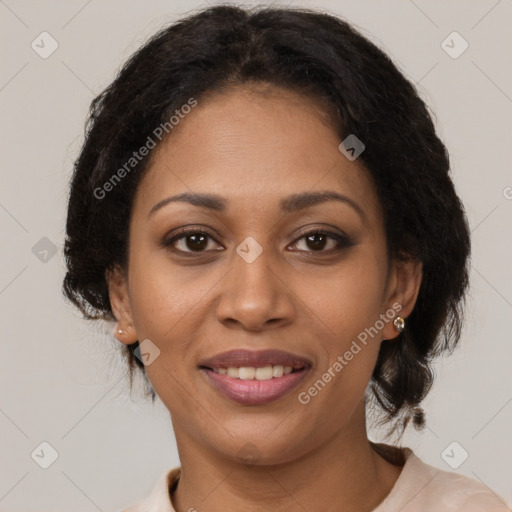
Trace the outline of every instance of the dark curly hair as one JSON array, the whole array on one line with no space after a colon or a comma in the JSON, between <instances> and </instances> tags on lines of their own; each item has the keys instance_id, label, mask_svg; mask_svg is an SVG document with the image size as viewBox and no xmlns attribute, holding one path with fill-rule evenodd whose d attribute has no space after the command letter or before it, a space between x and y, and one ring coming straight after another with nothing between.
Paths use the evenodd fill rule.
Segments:
<instances>
[{"instance_id":1,"label":"dark curly hair","mask_svg":"<svg viewBox=\"0 0 512 512\"><path fill-rule=\"evenodd\" d=\"M417 302L397 343L382 343L369 388L384 414L384 419L404 428L411 417L416 427L424 425L423 412L419 406L433 382L432 359L446 351L452 352L460 337L464 294L468 285L469 232L464 212L449 175L449 158L445 147L437 135L427 108L414 87L383 52L339 17L306 9L273 8L245 9L233 6L215 6L194 13L159 31L127 61L111 84L91 102L84 144L76 161L70 191L64 251L68 270L63 283L64 294L90 319L113 319L106 279L106 270L127 264L128 233L133 197L150 158L145 157L102 198L97 191L131 158L158 126L166 122L187 100L246 83L265 83L287 88L329 105L328 112L341 140L353 133L367 146L359 158L372 176L383 208L389 256L393 258L412 258L423 262L423 278ZM131 382L138 367L145 375L143 364L132 354L139 342L125 348Z\"/></svg>"}]
</instances>

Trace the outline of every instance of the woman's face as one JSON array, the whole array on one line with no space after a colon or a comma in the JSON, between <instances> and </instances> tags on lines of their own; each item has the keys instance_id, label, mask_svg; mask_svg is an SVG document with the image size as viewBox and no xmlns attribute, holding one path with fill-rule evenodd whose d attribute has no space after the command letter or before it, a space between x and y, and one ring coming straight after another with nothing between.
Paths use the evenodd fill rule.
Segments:
<instances>
[{"instance_id":1,"label":"woman's face","mask_svg":"<svg viewBox=\"0 0 512 512\"><path fill-rule=\"evenodd\" d=\"M245 86L202 100L173 130L169 139L153 151L151 164L136 193L130 225L129 262L126 278L120 274L110 281L111 302L120 326L127 332L120 340L126 343L145 340L146 370L154 389L170 411L178 442L191 442L228 457L251 457L267 464L296 459L337 435L364 432L364 398L382 340L397 336L391 319L403 305L402 315L412 308L419 279L388 260L382 213L370 176L357 159L351 162L338 148L341 141L313 102L288 91L271 88L265 94ZM286 365L295 367L292 373L280 375ZM184 194L193 199L169 200ZM279 353L261 354L268 349L288 353Z\"/></svg>"}]
</instances>

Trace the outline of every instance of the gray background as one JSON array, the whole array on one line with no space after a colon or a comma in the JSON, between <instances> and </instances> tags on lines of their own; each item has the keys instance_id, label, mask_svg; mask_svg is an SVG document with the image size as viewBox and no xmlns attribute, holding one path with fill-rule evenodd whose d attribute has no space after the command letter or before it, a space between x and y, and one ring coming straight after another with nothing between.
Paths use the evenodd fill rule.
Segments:
<instances>
[{"instance_id":1,"label":"gray background","mask_svg":"<svg viewBox=\"0 0 512 512\"><path fill-rule=\"evenodd\" d=\"M0 217L2 232L0 298L2 339L0 425L1 432L0 511L116 511L146 495L162 472L179 464L168 413L160 402L154 407L142 401L136 389L130 398L110 326L89 325L61 296L60 287L64 272L62 257L67 188L71 168L81 144L86 113L92 98L110 83L122 63L158 28L206 2L93 0L26 2L0 0L2 55L0 79L2 178ZM473 234L472 282L462 347L436 366L437 381L425 404L429 426L420 434L408 433L404 440L425 461L446 470L452 470L441 456L447 447L452 461L461 461L463 448L470 456L456 470L488 485L512 501L510 436L512 417L510 318L512 311L510 215L512 204L512 177L509 171L512 120L511 29L512 0L450 1L297 1L293 5L320 8L344 16L390 55L406 75L418 85L422 95L435 113L437 127L450 152L456 186L466 206ZM453 59L440 44L455 30L469 43L467 51ZM31 48L32 41L48 50L51 42L37 37L46 30L60 46L45 60ZM42 469L34 460L48 459L50 450L37 448L46 440L60 455L48 469ZM460 51L462 42L452 37L445 43Z\"/></svg>"}]
</instances>

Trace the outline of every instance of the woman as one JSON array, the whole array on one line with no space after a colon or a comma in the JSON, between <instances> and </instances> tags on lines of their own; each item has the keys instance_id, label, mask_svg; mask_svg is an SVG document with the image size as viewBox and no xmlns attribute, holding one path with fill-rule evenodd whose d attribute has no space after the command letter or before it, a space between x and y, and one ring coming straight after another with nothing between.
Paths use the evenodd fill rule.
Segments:
<instances>
[{"instance_id":1,"label":"woman","mask_svg":"<svg viewBox=\"0 0 512 512\"><path fill-rule=\"evenodd\" d=\"M127 62L116 79L92 104L86 140L74 169L67 222L65 294L90 318L115 319L115 337L124 345L132 379L135 371L144 372L153 400L157 394L170 412L182 465L163 474L150 496L128 511L306 510L311 511L507 511L505 503L479 482L425 465L410 449L369 442L366 430L367 414L376 410L398 438L410 421L419 429L425 422L420 405L432 384L432 358L454 348L460 336L463 297L467 286L470 240L464 212L450 179L448 155L433 126L425 104L387 56L340 19L313 11L284 9L246 10L216 5L193 15L159 32Z\"/></svg>"}]
</instances>

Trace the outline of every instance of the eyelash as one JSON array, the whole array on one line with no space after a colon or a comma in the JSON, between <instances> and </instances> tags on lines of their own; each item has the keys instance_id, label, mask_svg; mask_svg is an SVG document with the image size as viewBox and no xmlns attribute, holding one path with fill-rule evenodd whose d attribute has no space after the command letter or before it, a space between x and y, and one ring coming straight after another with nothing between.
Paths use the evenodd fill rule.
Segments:
<instances>
[{"instance_id":1,"label":"eyelash","mask_svg":"<svg viewBox=\"0 0 512 512\"><path fill-rule=\"evenodd\" d=\"M301 232L298 238L292 243L295 244L300 240L301 240L310 236L319 235L323 235L333 239L337 242L338 247L333 249L316 251L312 250L305 251L301 250L297 252L313 254L330 254L334 252L338 252L354 245L353 241L345 235L319 228ZM178 253L187 257L196 257L200 255L212 251L183 251L172 246L177 241L192 235L204 235L218 243L212 235L208 232L195 229L185 229L172 237L163 241L162 244L165 248L168 248L174 252Z\"/></svg>"}]
</instances>

